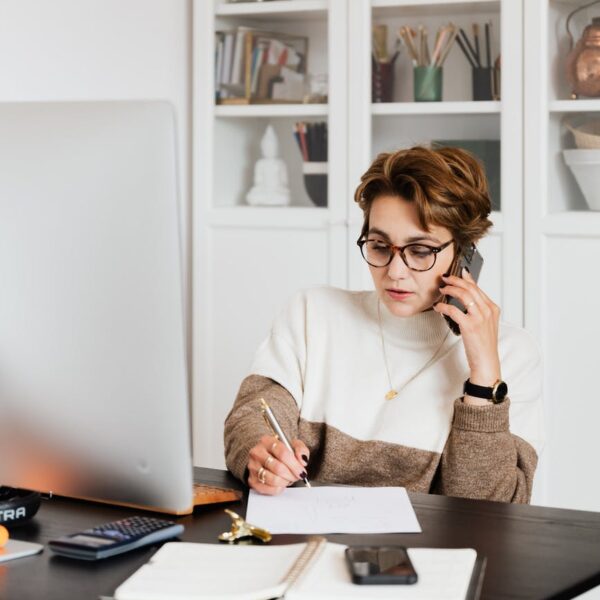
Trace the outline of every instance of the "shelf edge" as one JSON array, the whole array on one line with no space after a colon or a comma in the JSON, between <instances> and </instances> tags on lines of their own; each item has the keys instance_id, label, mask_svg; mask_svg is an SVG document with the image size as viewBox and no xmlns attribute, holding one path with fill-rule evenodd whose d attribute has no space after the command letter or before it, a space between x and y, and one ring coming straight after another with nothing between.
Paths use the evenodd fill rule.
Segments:
<instances>
[{"instance_id":1,"label":"shelf edge","mask_svg":"<svg viewBox=\"0 0 600 600\"><path fill-rule=\"evenodd\" d=\"M404 115L467 114L500 114L502 107L501 101L462 101L458 102L434 102L430 103L408 102L384 103L371 103L371 112L373 116L395 116Z\"/></svg>"}]
</instances>

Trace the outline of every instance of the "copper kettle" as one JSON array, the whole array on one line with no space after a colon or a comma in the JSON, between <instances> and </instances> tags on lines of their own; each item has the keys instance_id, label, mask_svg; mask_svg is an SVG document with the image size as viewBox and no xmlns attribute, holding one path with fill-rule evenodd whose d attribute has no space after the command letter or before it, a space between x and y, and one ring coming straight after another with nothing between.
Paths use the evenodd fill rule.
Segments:
<instances>
[{"instance_id":1,"label":"copper kettle","mask_svg":"<svg viewBox=\"0 0 600 600\"><path fill-rule=\"evenodd\" d=\"M566 23L567 33L570 39L570 51L567 57L566 66L566 74L572 90L572 98L578 98L579 96L600 97L600 17L594 17L591 24L586 26L582 36L573 49L573 37L569 29L569 23L574 14L581 10L600 3L600 0L596 0L572 11L568 16Z\"/></svg>"}]
</instances>

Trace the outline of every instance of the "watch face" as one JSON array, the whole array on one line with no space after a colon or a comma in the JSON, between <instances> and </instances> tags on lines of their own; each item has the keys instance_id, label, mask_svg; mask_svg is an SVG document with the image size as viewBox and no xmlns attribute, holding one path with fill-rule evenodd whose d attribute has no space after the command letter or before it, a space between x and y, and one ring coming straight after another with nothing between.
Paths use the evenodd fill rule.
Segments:
<instances>
[{"instance_id":1,"label":"watch face","mask_svg":"<svg viewBox=\"0 0 600 600\"><path fill-rule=\"evenodd\" d=\"M498 385L496 389L495 398L495 400L499 402L500 401L504 400L508 392L508 387L506 383L502 381Z\"/></svg>"}]
</instances>

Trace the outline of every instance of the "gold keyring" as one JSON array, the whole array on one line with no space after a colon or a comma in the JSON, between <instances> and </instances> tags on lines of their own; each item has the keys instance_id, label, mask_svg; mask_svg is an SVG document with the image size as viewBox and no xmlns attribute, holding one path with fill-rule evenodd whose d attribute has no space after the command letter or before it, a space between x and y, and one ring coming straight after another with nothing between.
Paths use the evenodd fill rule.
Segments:
<instances>
[{"instance_id":1,"label":"gold keyring","mask_svg":"<svg viewBox=\"0 0 600 600\"><path fill-rule=\"evenodd\" d=\"M266 471L264 467L262 467L258 470L257 475L257 477L260 483L264 484L266 483L266 479L265 474L266 476Z\"/></svg>"},{"instance_id":2,"label":"gold keyring","mask_svg":"<svg viewBox=\"0 0 600 600\"><path fill-rule=\"evenodd\" d=\"M274 460L273 456L269 454L265 461L264 466L267 470L271 462L275 461Z\"/></svg>"}]
</instances>

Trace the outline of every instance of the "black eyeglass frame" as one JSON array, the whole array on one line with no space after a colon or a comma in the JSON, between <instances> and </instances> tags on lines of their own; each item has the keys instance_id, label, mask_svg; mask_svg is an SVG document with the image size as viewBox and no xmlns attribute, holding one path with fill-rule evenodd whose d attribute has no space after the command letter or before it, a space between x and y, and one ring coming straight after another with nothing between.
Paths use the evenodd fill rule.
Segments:
<instances>
[{"instance_id":1,"label":"black eyeglass frame","mask_svg":"<svg viewBox=\"0 0 600 600\"><path fill-rule=\"evenodd\" d=\"M372 239L373 238L361 239L356 242L363 258L369 265L375 268L384 268L390 265L396 253L399 253L401 258L406 266L410 269L417 272L425 272L432 269L435 265L439 253L455 241L452 239L440 246L435 247L420 242L408 244L404 246L397 246L385 241ZM434 260L431 266L427 269L416 269L410 266L407 261L404 253L405 249L413 246L424 246L430 249L434 256ZM374 265L368 261L363 250L364 246L368 241L376 241L389 246L392 251L387 263L383 265Z\"/></svg>"}]
</instances>

